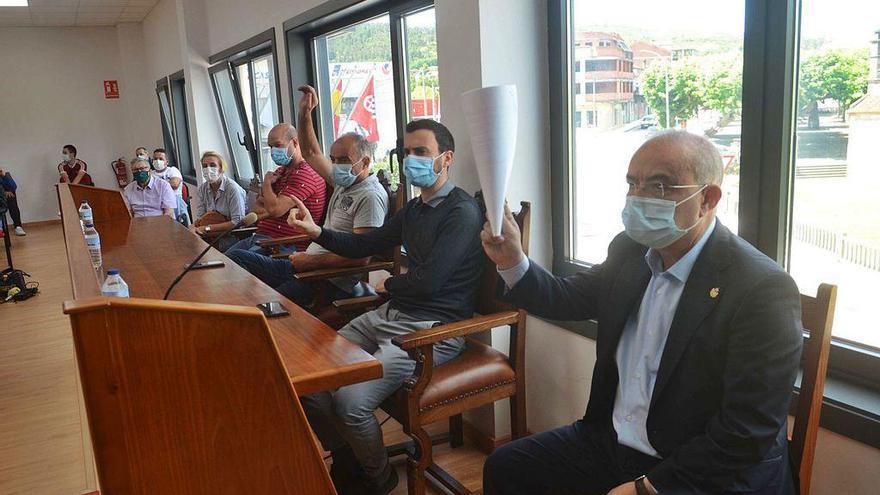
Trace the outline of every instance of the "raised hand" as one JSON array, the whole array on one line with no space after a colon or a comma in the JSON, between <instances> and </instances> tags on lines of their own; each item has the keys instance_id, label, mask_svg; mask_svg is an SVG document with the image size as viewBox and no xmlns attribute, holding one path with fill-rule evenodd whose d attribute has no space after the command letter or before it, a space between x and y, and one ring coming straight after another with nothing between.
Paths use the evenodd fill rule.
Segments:
<instances>
[{"instance_id":1,"label":"raised hand","mask_svg":"<svg viewBox=\"0 0 880 495\"><path fill-rule=\"evenodd\" d=\"M519 228L508 206L505 203L505 212L502 224L502 232L500 236L494 236L488 220L485 224L480 236L484 250L489 258L496 264L499 269L506 269L511 268L521 262L525 255L522 248L521 236Z\"/></svg>"},{"instance_id":2,"label":"raised hand","mask_svg":"<svg viewBox=\"0 0 880 495\"><path fill-rule=\"evenodd\" d=\"M303 114L310 114L313 109L317 107L319 103L319 99L317 91L312 86L304 85L297 88L302 94L299 104L299 111Z\"/></svg>"},{"instance_id":3,"label":"raised hand","mask_svg":"<svg viewBox=\"0 0 880 495\"><path fill-rule=\"evenodd\" d=\"M300 230L313 239L319 237L322 231L321 227L316 224L313 219L310 212L299 198L293 197L294 205L288 214L287 223L292 226Z\"/></svg>"}]
</instances>

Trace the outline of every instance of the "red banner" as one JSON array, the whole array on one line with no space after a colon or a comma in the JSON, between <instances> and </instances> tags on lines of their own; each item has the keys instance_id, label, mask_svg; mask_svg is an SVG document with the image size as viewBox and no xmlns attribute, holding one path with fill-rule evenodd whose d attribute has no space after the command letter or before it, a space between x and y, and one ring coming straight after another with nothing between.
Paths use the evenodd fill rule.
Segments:
<instances>
[{"instance_id":1,"label":"red banner","mask_svg":"<svg viewBox=\"0 0 880 495\"><path fill-rule=\"evenodd\" d=\"M367 138L368 141L375 142L379 140L379 136L375 112L376 102L375 104L374 81L372 75L366 85L364 90L358 99L349 117L349 121L353 121L356 125L356 131Z\"/></svg>"}]
</instances>

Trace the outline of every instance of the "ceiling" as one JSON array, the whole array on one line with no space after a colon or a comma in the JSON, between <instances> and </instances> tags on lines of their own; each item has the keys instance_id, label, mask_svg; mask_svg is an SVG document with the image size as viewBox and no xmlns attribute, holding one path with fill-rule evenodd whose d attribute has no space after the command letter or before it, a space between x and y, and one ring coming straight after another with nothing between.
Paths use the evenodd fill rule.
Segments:
<instances>
[{"instance_id":1,"label":"ceiling","mask_svg":"<svg viewBox=\"0 0 880 495\"><path fill-rule=\"evenodd\" d=\"M141 22L158 2L158 0L28 0L29 7L0 7L0 27L23 26L33 27L40 26L111 26L124 22Z\"/></svg>"}]
</instances>

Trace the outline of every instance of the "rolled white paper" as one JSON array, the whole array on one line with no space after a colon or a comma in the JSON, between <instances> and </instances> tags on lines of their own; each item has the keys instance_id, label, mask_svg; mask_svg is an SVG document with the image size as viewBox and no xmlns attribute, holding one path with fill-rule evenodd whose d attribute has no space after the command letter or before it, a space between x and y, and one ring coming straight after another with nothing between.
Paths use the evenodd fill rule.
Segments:
<instances>
[{"instance_id":1,"label":"rolled white paper","mask_svg":"<svg viewBox=\"0 0 880 495\"><path fill-rule=\"evenodd\" d=\"M518 109L516 85L503 85L486 87L465 92L462 96L465 117L468 125L476 167L487 210L487 216L494 235L501 235L505 199L509 180L512 170L516 144Z\"/></svg>"}]
</instances>

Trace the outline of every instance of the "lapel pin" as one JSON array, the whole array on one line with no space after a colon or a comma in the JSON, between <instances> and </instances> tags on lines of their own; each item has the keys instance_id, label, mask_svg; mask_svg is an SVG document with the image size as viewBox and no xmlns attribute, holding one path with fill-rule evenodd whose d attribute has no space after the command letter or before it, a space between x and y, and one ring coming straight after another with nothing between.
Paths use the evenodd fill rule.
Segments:
<instances>
[{"instance_id":1,"label":"lapel pin","mask_svg":"<svg viewBox=\"0 0 880 495\"><path fill-rule=\"evenodd\" d=\"M720 293L720 288L716 287L711 289L710 288L709 294L710 298L714 299L717 298Z\"/></svg>"}]
</instances>

